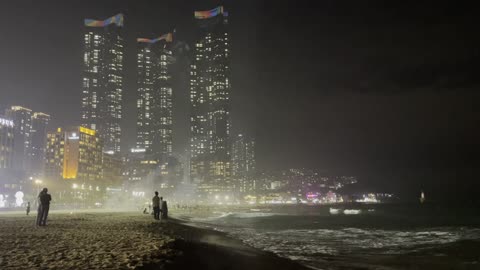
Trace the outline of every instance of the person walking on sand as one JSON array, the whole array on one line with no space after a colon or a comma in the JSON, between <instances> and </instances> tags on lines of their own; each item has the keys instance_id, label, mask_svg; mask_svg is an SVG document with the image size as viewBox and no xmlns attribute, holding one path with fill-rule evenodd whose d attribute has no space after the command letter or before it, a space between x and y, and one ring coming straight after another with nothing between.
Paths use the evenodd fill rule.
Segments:
<instances>
[{"instance_id":1,"label":"person walking on sand","mask_svg":"<svg viewBox=\"0 0 480 270\"><path fill-rule=\"evenodd\" d=\"M31 206L30 207L30 202L27 202L26 215L28 216L30 212Z\"/></svg>"},{"instance_id":2,"label":"person walking on sand","mask_svg":"<svg viewBox=\"0 0 480 270\"><path fill-rule=\"evenodd\" d=\"M161 199L158 195L158 191L155 191L155 195L152 199L152 203L154 214L154 219L159 220L160 218L160 208L161 204L160 203Z\"/></svg>"},{"instance_id":3,"label":"person walking on sand","mask_svg":"<svg viewBox=\"0 0 480 270\"><path fill-rule=\"evenodd\" d=\"M49 210L51 198L51 194L48 194L48 189L46 188L45 187L39 195L39 211L37 217L37 225L40 226L46 226L46 222L48 217Z\"/></svg>"},{"instance_id":4,"label":"person walking on sand","mask_svg":"<svg viewBox=\"0 0 480 270\"><path fill-rule=\"evenodd\" d=\"M167 201L162 199L161 209L162 215L162 219L168 219L168 210Z\"/></svg>"}]
</instances>

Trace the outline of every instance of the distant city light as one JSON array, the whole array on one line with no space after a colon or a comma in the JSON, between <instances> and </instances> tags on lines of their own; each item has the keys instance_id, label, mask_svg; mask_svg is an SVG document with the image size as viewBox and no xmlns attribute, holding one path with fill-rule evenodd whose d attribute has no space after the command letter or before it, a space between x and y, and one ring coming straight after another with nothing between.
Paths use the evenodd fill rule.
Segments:
<instances>
[{"instance_id":1,"label":"distant city light","mask_svg":"<svg viewBox=\"0 0 480 270\"><path fill-rule=\"evenodd\" d=\"M79 135L78 137L77 133L73 132L71 135L71 136L68 137L68 139L73 140L78 140L79 139Z\"/></svg>"},{"instance_id":2,"label":"distant city light","mask_svg":"<svg viewBox=\"0 0 480 270\"><path fill-rule=\"evenodd\" d=\"M8 127L12 127L14 126L14 122L11 120L6 119L2 118L0 118L0 125L6 126Z\"/></svg>"},{"instance_id":3,"label":"distant city light","mask_svg":"<svg viewBox=\"0 0 480 270\"><path fill-rule=\"evenodd\" d=\"M17 191L15 194L16 201L15 202L15 206L20 207L25 202L23 201L24 193L21 191Z\"/></svg>"}]
</instances>

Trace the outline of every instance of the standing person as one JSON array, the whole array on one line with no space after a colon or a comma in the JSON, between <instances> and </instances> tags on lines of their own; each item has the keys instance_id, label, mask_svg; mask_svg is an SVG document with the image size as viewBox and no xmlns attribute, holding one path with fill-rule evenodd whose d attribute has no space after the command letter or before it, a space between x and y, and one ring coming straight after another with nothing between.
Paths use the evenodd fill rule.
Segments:
<instances>
[{"instance_id":1,"label":"standing person","mask_svg":"<svg viewBox=\"0 0 480 270\"><path fill-rule=\"evenodd\" d=\"M37 213L36 226L41 226L41 222L43 213L43 210L40 197L43 195L44 191L43 189L39 194L36 201L37 201L38 208L37 209Z\"/></svg>"},{"instance_id":2,"label":"standing person","mask_svg":"<svg viewBox=\"0 0 480 270\"><path fill-rule=\"evenodd\" d=\"M167 201L163 200L162 201L162 205L161 209L162 215L162 219L168 219L168 210Z\"/></svg>"},{"instance_id":3,"label":"standing person","mask_svg":"<svg viewBox=\"0 0 480 270\"><path fill-rule=\"evenodd\" d=\"M46 226L46 222L48 217L50 203L51 199L51 195L49 194L48 193L48 189L46 188L45 187L42 191L41 195L39 196L41 207L41 212L39 226Z\"/></svg>"},{"instance_id":4,"label":"standing person","mask_svg":"<svg viewBox=\"0 0 480 270\"><path fill-rule=\"evenodd\" d=\"M152 203L154 214L154 219L159 220L160 216L160 205L161 198L159 198L158 193L158 191L155 191L155 195L152 199Z\"/></svg>"},{"instance_id":5,"label":"standing person","mask_svg":"<svg viewBox=\"0 0 480 270\"><path fill-rule=\"evenodd\" d=\"M162 209L161 208L163 204L163 197L160 197L160 203L159 201L160 211L160 221L162 217Z\"/></svg>"},{"instance_id":6,"label":"standing person","mask_svg":"<svg viewBox=\"0 0 480 270\"><path fill-rule=\"evenodd\" d=\"M30 202L27 202L26 215L28 216L29 215L31 206L30 207Z\"/></svg>"}]
</instances>

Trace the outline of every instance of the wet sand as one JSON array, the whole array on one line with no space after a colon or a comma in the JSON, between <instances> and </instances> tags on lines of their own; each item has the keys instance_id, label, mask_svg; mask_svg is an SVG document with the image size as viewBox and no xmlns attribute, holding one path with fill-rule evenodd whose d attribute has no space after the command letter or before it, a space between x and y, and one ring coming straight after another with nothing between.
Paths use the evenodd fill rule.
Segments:
<instances>
[{"instance_id":1,"label":"wet sand","mask_svg":"<svg viewBox=\"0 0 480 270\"><path fill-rule=\"evenodd\" d=\"M182 224L182 221L177 220L170 224L170 228L178 240L174 243L173 247L182 253L174 259L173 264L167 265L167 269L211 269L215 270L226 269L238 270L249 269L270 269L274 270L284 269L288 270L299 269L309 269L293 261L279 257L275 254L258 250L245 245L241 241L227 237L224 233L200 228L195 228Z\"/></svg>"}]
</instances>

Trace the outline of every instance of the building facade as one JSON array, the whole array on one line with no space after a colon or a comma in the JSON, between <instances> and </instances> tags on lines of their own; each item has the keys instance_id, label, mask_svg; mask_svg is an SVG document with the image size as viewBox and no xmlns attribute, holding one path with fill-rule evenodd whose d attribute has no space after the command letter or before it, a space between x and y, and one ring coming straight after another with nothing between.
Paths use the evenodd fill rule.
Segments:
<instances>
[{"instance_id":1,"label":"building facade","mask_svg":"<svg viewBox=\"0 0 480 270\"><path fill-rule=\"evenodd\" d=\"M42 177L44 172L45 158L47 138L47 133L48 125L51 119L50 115L43 113L39 112L35 112L32 117L31 142L31 147L28 155L31 161L31 174L35 177Z\"/></svg>"},{"instance_id":2,"label":"building facade","mask_svg":"<svg viewBox=\"0 0 480 270\"><path fill-rule=\"evenodd\" d=\"M122 106L123 74L124 42L122 30L124 18L122 13L102 21L89 19L85 19L83 74L81 114L81 118L82 126L97 131L99 136L104 141L104 151L112 154L116 154L120 153Z\"/></svg>"},{"instance_id":3,"label":"building facade","mask_svg":"<svg viewBox=\"0 0 480 270\"><path fill-rule=\"evenodd\" d=\"M230 94L231 90L230 73L230 40L228 32L228 14L221 6L212 10L206 11L196 11L195 16L197 24L197 34L190 73L191 124L190 149L191 156L190 163L190 178L198 184L199 192L207 198L224 195L232 192L233 184L231 180L231 166L230 151L231 147L230 134Z\"/></svg>"},{"instance_id":4,"label":"building facade","mask_svg":"<svg viewBox=\"0 0 480 270\"><path fill-rule=\"evenodd\" d=\"M11 169L13 166L14 142L14 122L11 120L0 116L0 169Z\"/></svg>"},{"instance_id":5,"label":"building facade","mask_svg":"<svg viewBox=\"0 0 480 270\"><path fill-rule=\"evenodd\" d=\"M14 148L13 165L14 169L23 171L25 172L30 170L30 163L29 154L31 150L32 136L31 132L32 126L32 110L21 106L13 106L5 111L5 116L13 121L14 125L14 133L15 141Z\"/></svg>"},{"instance_id":6,"label":"building facade","mask_svg":"<svg viewBox=\"0 0 480 270\"><path fill-rule=\"evenodd\" d=\"M105 195L108 184L104 181L103 174L103 145L95 130L90 129L80 126L63 129L59 128L54 132L49 132L47 136L48 141L46 154L45 175L41 184L50 187L50 191L56 199L57 203L68 205L73 208L80 207L90 207L101 204L105 199Z\"/></svg>"},{"instance_id":7,"label":"building facade","mask_svg":"<svg viewBox=\"0 0 480 270\"><path fill-rule=\"evenodd\" d=\"M65 129L59 128L54 132L48 133L47 138L48 138L45 169L46 174L45 177L48 181L55 182L66 180L80 184L90 184L98 185L102 184L102 160L103 162L102 150L103 146L101 140L97 135L96 131L83 127L73 127Z\"/></svg>"},{"instance_id":8,"label":"building facade","mask_svg":"<svg viewBox=\"0 0 480 270\"><path fill-rule=\"evenodd\" d=\"M24 170L17 169L14 163L15 151L15 133L16 131L14 121L3 116L0 116L0 208L11 207L21 207L23 202L22 200L25 195L27 184Z\"/></svg>"},{"instance_id":9,"label":"building facade","mask_svg":"<svg viewBox=\"0 0 480 270\"><path fill-rule=\"evenodd\" d=\"M155 160L159 163L165 163L172 154L172 147L173 109L172 96L173 92L172 85L171 65L173 61L172 52L170 48L173 34L169 33L154 39L138 38L137 43L138 48L137 57L137 131L136 149L145 149L145 156L151 160Z\"/></svg>"},{"instance_id":10,"label":"building facade","mask_svg":"<svg viewBox=\"0 0 480 270\"><path fill-rule=\"evenodd\" d=\"M62 179L63 175L64 148L64 134L62 128L58 128L56 131L47 133L47 141L45 157L44 172L44 180L45 180L51 183L55 183Z\"/></svg>"},{"instance_id":11,"label":"building facade","mask_svg":"<svg viewBox=\"0 0 480 270\"><path fill-rule=\"evenodd\" d=\"M242 134L238 134L233 140L232 149L232 177L239 193L242 197L246 195L250 195L255 196L257 192L256 174L255 149L255 141L251 138Z\"/></svg>"}]
</instances>

